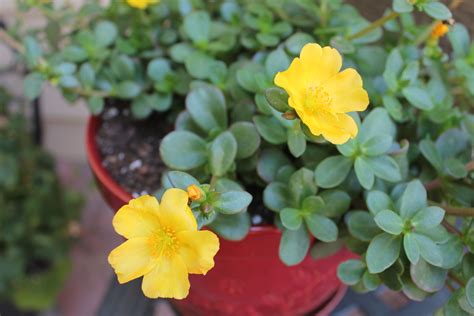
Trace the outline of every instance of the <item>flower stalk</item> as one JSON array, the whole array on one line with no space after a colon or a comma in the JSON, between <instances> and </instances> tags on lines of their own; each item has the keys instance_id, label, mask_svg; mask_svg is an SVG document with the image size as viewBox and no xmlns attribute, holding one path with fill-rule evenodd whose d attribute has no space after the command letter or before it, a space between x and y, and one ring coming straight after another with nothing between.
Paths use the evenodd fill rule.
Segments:
<instances>
[{"instance_id":1,"label":"flower stalk","mask_svg":"<svg viewBox=\"0 0 474 316\"><path fill-rule=\"evenodd\" d=\"M348 37L349 40L353 40L362 37L367 34L371 32L377 28L383 25L387 22L396 18L400 15L396 12L391 12L390 14L382 16L382 17L377 20L373 22L365 28L356 33Z\"/></svg>"}]
</instances>

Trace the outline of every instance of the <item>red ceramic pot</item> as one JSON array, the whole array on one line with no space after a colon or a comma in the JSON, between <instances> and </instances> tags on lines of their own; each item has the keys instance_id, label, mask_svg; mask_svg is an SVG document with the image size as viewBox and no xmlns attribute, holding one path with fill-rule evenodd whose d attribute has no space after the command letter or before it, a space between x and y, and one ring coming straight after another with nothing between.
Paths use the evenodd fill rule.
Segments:
<instances>
[{"instance_id":1,"label":"red ceramic pot","mask_svg":"<svg viewBox=\"0 0 474 316\"><path fill-rule=\"evenodd\" d=\"M173 302L176 308L186 315L298 315L310 312L320 316L328 315L342 298L345 290L336 276L336 270L339 263L355 256L344 248L332 256L315 261L309 256L299 265L291 267L285 266L278 257L278 250L281 232L273 226L262 227L253 227L245 239L237 242L221 240L220 250L215 258L215 266L206 276L190 275L191 289L187 299ZM131 199L131 195L123 190L111 177L103 167L101 161L95 138L100 119L94 117L89 120L86 141L88 160L98 186L108 204L115 212Z\"/></svg>"}]
</instances>

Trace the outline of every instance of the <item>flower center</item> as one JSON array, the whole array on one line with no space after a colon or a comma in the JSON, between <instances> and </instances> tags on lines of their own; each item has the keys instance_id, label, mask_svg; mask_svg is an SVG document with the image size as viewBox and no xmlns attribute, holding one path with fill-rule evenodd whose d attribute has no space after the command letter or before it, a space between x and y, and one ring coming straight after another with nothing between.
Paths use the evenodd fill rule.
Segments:
<instances>
[{"instance_id":1,"label":"flower center","mask_svg":"<svg viewBox=\"0 0 474 316\"><path fill-rule=\"evenodd\" d=\"M157 257L164 256L169 257L177 252L179 248L179 242L176 237L176 233L172 228L165 227L156 234L149 239L149 242L153 256Z\"/></svg>"},{"instance_id":2,"label":"flower center","mask_svg":"<svg viewBox=\"0 0 474 316\"><path fill-rule=\"evenodd\" d=\"M313 113L317 111L329 111L330 106L332 102L331 96L327 93L323 87L319 86L314 86L312 85L307 88L305 101L304 105L307 110Z\"/></svg>"}]
</instances>

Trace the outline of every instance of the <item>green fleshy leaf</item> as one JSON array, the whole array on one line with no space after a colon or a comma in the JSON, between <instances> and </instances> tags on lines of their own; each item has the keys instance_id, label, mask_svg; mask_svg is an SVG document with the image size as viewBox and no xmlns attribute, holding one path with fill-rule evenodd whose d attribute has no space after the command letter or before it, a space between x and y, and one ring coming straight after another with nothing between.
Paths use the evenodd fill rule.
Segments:
<instances>
[{"instance_id":1,"label":"green fleshy leaf","mask_svg":"<svg viewBox=\"0 0 474 316\"><path fill-rule=\"evenodd\" d=\"M242 159L250 157L257 151L261 143L261 139L259 134L254 124L247 122L236 122L230 127L230 131L236 139L238 146L236 158L238 159Z\"/></svg>"},{"instance_id":2,"label":"green fleshy leaf","mask_svg":"<svg viewBox=\"0 0 474 316\"><path fill-rule=\"evenodd\" d=\"M352 167L352 159L342 156L333 156L325 159L318 165L315 171L315 176L316 182L320 187L325 188L332 188L337 186L343 182L346 178L350 171Z\"/></svg>"},{"instance_id":3,"label":"green fleshy leaf","mask_svg":"<svg viewBox=\"0 0 474 316\"><path fill-rule=\"evenodd\" d=\"M289 58L283 49L277 49L269 54L266 60L265 65L267 75L271 78L273 78L277 73L278 72L286 70L289 66L290 62Z\"/></svg>"},{"instance_id":4,"label":"green fleshy leaf","mask_svg":"<svg viewBox=\"0 0 474 316\"><path fill-rule=\"evenodd\" d=\"M423 259L429 263L434 266L441 267L443 262L443 258L439 248L435 242L427 236L415 233L413 233L418 245L420 250L420 254Z\"/></svg>"},{"instance_id":5,"label":"green fleshy leaf","mask_svg":"<svg viewBox=\"0 0 474 316\"><path fill-rule=\"evenodd\" d=\"M367 157L367 162L370 167L374 173L377 177L390 182L396 182L400 181L402 177L399 165L396 162L393 158L387 155L371 157Z\"/></svg>"},{"instance_id":6,"label":"green fleshy leaf","mask_svg":"<svg viewBox=\"0 0 474 316\"><path fill-rule=\"evenodd\" d=\"M250 230L251 224L250 218L248 212L241 212L234 215L230 215L218 214L213 222L208 225L211 229L224 239L235 241L239 241L245 238Z\"/></svg>"},{"instance_id":7,"label":"green fleshy leaf","mask_svg":"<svg viewBox=\"0 0 474 316\"><path fill-rule=\"evenodd\" d=\"M168 188L179 188L185 190L191 185L200 185L199 181L192 176L187 173L179 171L167 171L162 177L162 183L163 187Z\"/></svg>"},{"instance_id":8,"label":"green fleshy leaf","mask_svg":"<svg viewBox=\"0 0 474 316\"><path fill-rule=\"evenodd\" d=\"M409 103L418 108L422 110L429 110L433 109L434 105L430 95L429 94L425 89L415 86L410 86L403 89L402 93L408 101Z\"/></svg>"},{"instance_id":9,"label":"green fleshy leaf","mask_svg":"<svg viewBox=\"0 0 474 316\"><path fill-rule=\"evenodd\" d=\"M207 161L207 157L206 142L198 136L188 131L174 131L163 138L160 147L160 154L163 161L169 168L179 170L190 170L204 165Z\"/></svg>"},{"instance_id":10,"label":"green fleshy leaf","mask_svg":"<svg viewBox=\"0 0 474 316\"><path fill-rule=\"evenodd\" d=\"M327 242L332 242L336 240L338 235L338 229L335 223L330 219L324 216L314 213L305 216L305 222L309 230L314 237L322 241Z\"/></svg>"},{"instance_id":11,"label":"green fleshy leaf","mask_svg":"<svg viewBox=\"0 0 474 316\"><path fill-rule=\"evenodd\" d=\"M94 31L95 37L97 41L97 43L103 47L107 47L111 45L116 39L118 34L118 32L117 28L115 24L109 21L101 21L95 26Z\"/></svg>"},{"instance_id":12,"label":"green fleshy leaf","mask_svg":"<svg viewBox=\"0 0 474 316\"><path fill-rule=\"evenodd\" d=\"M393 235L397 235L401 234L402 230L403 230L404 224L402 220L399 216L399 215L389 210L383 210L379 212L378 212L374 219L378 226L384 231Z\"/></svg>"},{"instance_id":13,"label":"green fleshy leaf","mask_svg":"<svg viewBox=\"0 0 474 316\"><path fill-rule=\"evenodd\" d=\"M393 0L393 2L392 6L394 11L398 13L405 13L412 12L414 7L413 6L408 0Z\"/></svg>"},{"instance_id":14,"label":"green fleshy leaf","mask_svg":"<svg viewBox=\"0 0 474 316\"><path fill-rule=\"evenodd\" d=\"M411 222L414 227L421 227L424 229L429 229L434 228L440 224L444 218L445 212L442 208L435 206L430 206L423 209L416 214L413 218Z\"/></svg>"},{"instance_id":15,"label":"green fleshy leaf","mask_svg":"<svg viewBox=\"0 0 474 316\"><path fill-rule=\"evenodd\" d=\"M186 98L186 108L190 114L194 122L203 130L208 132L215 128L226 129L228 123L226 105L224 96L220 90L212 86L203 86L191 91Z\"/></svg>"},{"instance_id":16,"label":"green fleshy leaf","mask_svg":"<svg viewBox=\"0 0 474 316\"><path fill-rule=\"evenodd\" d=\"M186 34L194 43L198 44L207 43L209 39L210 35L211 23L211 19L208 12L202 11L196 11L187 15L184 19L183 28Z\"/></svg>"},{"instance_id":17,"label":"green fleshy leaf","mask_svg":"<svg viewBox=\"0 0 474 316\"><path fill-rule=\"evenodd\" d=\"M33 100L40 96L45 79L42 74L36 73L31 73L25 77L23 84L25 97L29 100Z\"/></svg>"},{"instance_id":18,"label":"green fleshy leaf","mask_svg":"<svg viewBox=\"0 0 474 316\"><path fill-rule=\"evenodd\" d=\"M420 150L423 155L439 173L443 171L443 161L437 150L436 146L435 145L432 141L425 139L420 142L419 146Z\"/></svg>"},{"instance_id":19,"label":"green fleshy leaf","mask_svg":"<svg viewBox=\"0 0 474 316\"><path fill-rule=\"evenodd\" d=\"M211 173L215 176L221 177L227 173L234 162L237 152L237 142L235 138L231 133L227 131L219 135L212 143L210 148L209 159Z\"/></svg>"},{"instance_id":20,"label":"green fleshy leaf","mask_svg":"<svg viewBox=\"0 0 474 316\"><path fill-rule=\"evenodd\" d=\"M416 264L419 260L420 256L420 250L416 239L413 233L409 233L404 235L403 243L405 252L409 260L412 264Z\"/></svg>"},{"instance_id":21,"label":"green fleshy leaf","mask_svg":"<svg viewBox=\"0 0 474 316\"><path fill-rule=\"evenodd\" d=\"M283 183L273 182L266 187L263 193L263 197L264 205L271 210L276 212L280 212L284 208L290 205L290 199L287 188Z\"/></svg>"},{"instance_id":22,"label":"green fleshy leaf","mask_svg":"<svg viewBox=\"0 0 474 316\"><path fill-rule=\"evenodd\" d=\"M381 191L372 191L368 193L366 202L369 209L372 214L375 215L379 212L383 210L393 210L394 206L392 201L390 197L385 193Z\"/></svg>"},{"instance_id":23,"label":"green fleshy leaf","mask_svg":"<svg viewBox=\"0 0 474 316\"><path fill-rule=\"evenodd\" d=\"M466 297L468 302L474 310L474 277L473 277L471 278L470 278L466 285Z\"/></svg>"},{"instance_id":24,"label":"green fleshy leaf","mask_svg":"<svg viewBox=\"0 0 474 316\"><path fill-rule=\"evenodd\" d=\"M381 134L372 137L368 139L363 143L361 145L361 149L363 154L370 156L379 156L377 155L385 154L390 148L393 142L393 138L392 137L388 135Z\"/></svg>"},{"instance_id":25,"label":"green fleshy leaf","mask_svg":"<svg viewBox=\"0 0 474 316\"><path fill-rule=\"evenodd\" d=\"M265 90L265 97L268 103L276 110L280 112L286 112L288 109L289 111L288 100L289 97L285 90L282 89L277 87L272 87Z\"/></svg>"},{"instance_id":26,"label":"green fleshy leaf","mask_svg":"<svg viewBox=\"0 0 474 316\"><path fill-rule=\"evenodd\" d=\"M433 293L439 291L444 287L447 274L447 270L442 269L431 265L421 258L418 262L410 267L410 274L413 281L419 288L429 293Z\"/></svg>"},{"instance_id":27,"label":"green fleshy leaf","mask_svg":"<svg viewBox=\"0 0 474 316\"><path fill-rule=\"evenodd\" d=\"M252 195L244 191L228 191L221 194L217 200L213 205L219 213L230 215L231 214L235 214L243 211L247 209L252 200Z\"/></svg>"},{"instance_id":28,"label":"green fleshy leaf","mask_svg":"<svg viewBox=\"0 0 474 316\"><path fill-rule=\"evenodd\" d=\"M294 157L299 157L303 155L306 149L306 137L302 130L299 122L295 121L295 122L291 128L287 130L287 133L288 147L291 153Z\"/></svg>"},{"instance_id":29,"label":"green fleshy leaf","mask_svg":"<svg viewBox=\"0 0 474 316\"><path fill-rule=\"evenodd\" d=\"M282 144L287 142L287 137L285 128L280 124L278 120L273 117L265 116L261 115L259 116L255 116L253 119L257 129L261 136L268 142L275 145Z\"/></svg>"},{"instance_id":30,"label":"green fleshy leaf","mask_svg":"<svg viewBox=\"0 0 474 316\"><path fill-rule=\"evenodd\" d=\"M401 236L395 236L387 233L383 233L376 236L370 243L367 251L366 258L368 269L370 273L378 273L382 272L391 266L399 257L402 239Z\"/></svg>"},{"instance_id":31,"label":"green fleshy leaf","mask_svg":"<svg viewBox=\"0 0 474 316\"><path fill-rule=\"evenodd\" d=\"M307 254L309 249L310 243L309 235L303 225L297 230L283 230L282 239L281 237L279 248L279 255L284 264L289 266L296 265L303 261Z\"/></svg>"},{"instance_id":32,"label":"green fleshy leaf","mask_svg":"<svg viewBox=\"0 0 474 316\"><path fill-rule=\"evenodd\" d=\"M360 260L351 259L344 262L339 265L337 271L337 276L344 284L349 285L356 285L362 278L366 270L366 266L364 262Z\"/></svg>"},{"instance_id":33,"label":"green fleshy leaf","mask_svg":"<svg viewBox=\"0 0 474 316\"><path fill-rule=\"evenodd\" d=\"M452 18L452 14L447 6L440 2L434 1L427 3L423 5L423 10L430 16L436 19L441 20L447 20L451 18Z\"/></svg>"},{"instance_id":34,"label":"green fleshy leaf","mask_svg":"<svg viewBox=\"0 0 474 316\"><path fill-rule=\"evenodd\" d=\"M281 210L280 214L280 218L283 225L284 226L288 229L292 230L296 230L300 228L302 224L303 220L303 218L300 213L301 212L297 209L289 208L285 208Z\"/></svg>"},{"instance_id":35,"label":"green fleshy leaf","mask_svg":"<svg viewBox=\"0 0 474 316\"><path fill-rule=\"evenodd\" d=\"M363 211L351 211L347 216L347 223L348 229L351 235L358 239L362 241L368 242L372 240L376 236L381 233L381 231L375 222L372 215L370 213Z\"/></svg>"},{"instance_id":36,"label":"green fleshy leaf","mask_svg":"<svg viewBox=\"0 0 474 316\"><path fill-rule=\"evenodd\" d=\"M279 169L284 166L290 164L290 160L285 156L283 152L275 148L270 148L265 150L260 154L257 166L257 172L260 177L268 183L273 181L277 175Z\"/></svg>"},{"instance_id":37,"label":"green fleshy leaf","mask_svg":"<svg viewBox=\"0 0 474 316\"><path fill-rule=\"evenodd\" d=\"M317 193L317 187L314 180L313 172L306 168L301 168L293 174L290 178L288 185L288 189L294 205L301 205L304 199Z\"/></svg>"},{"instance_id":38,"label":"green fleshy leaf","mask_svg":"<svg viewBox=\"0 0 474 316\"><path fill-rule=\"evenodd\" d=\"M375 175L366 159L362 156L358 156L355 161L354 166L355 173L359 182L366 190L370 190L373 186L375 179Z\"/></svg>"},{"instance_id":39,"label":"green fleshy leaf","mask_svg":"<svg viewBox=\"0 0 474 316\"><path fill-rule=\"evenodd\" d=\"M400 209L400 216L404 219L411 219L417 212L421 210L427 206L427 195L426 190L423 185L419 180L414 180L408 184L401 198Z\"/></svg>"}]
</instances>

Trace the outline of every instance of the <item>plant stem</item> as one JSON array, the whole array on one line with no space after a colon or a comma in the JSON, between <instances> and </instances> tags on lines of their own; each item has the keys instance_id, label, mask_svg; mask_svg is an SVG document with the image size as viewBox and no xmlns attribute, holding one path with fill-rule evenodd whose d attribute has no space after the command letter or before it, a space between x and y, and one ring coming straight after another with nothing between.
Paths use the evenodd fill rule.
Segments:
<instances>
[{"instance_id":1,"label":"plant stem","mask_svg":"<svg viewBox=\"0 0 474 316\"><path fill-rule=\"evenodd\" d=\"M424 184L425 187L428 191L441 187L442 183L442 178L440 177L438 177L433 180ZM474 160L469 162L465 165L466 172L470 172L474 170Z\"/></svg>"},{"instance_id":2,"label":"plant stem","mask_svg":"<svg viewBox=\"0 0 474 316\"><path fill-rule=\"evenodd\" d=\"M23 54L24 50L24 48L22 44L16 40L11 36L3 29L0 28L0 40L4 42L7 45L16 51L22 54Z\"/></svg>"},{"instance_id":3,"label":"plant stem","mask_svg":"<svg viewBox=\"0 0 474 316\"><path fill-rule=\"evenodd\" d=\"M213 175L211 178L210 183L210 189L211 191L214 190L216 183L218 179L218 177Z\"/></svg>"},{"instance_id":4,"label":"plant stem","mask_svg":"<svg viewBox=\"0 0 474 316\"><path fill-rule=\"evenodd\" d=\"M449 6L450 10L454 10L458 8L464 1L465 0L452 0Z\"/></svg>"},{"instance_id":5,"label":"plant stem","mask_svg":"<svg viewBox=\"0 0 474 316\"><path fill-rule=\"evenodd\" d=\"M448 231L455 235L460 236L461 236L461 232L454 226L449 223L446 219L443 219L442 224Z\"/></svg>"},{"instance_id":6,"label":"plant stem","mask_svg":"<svg viewBox=\"0 0 474 316\"><path fill-rule=\"evenodd\" d=\"M463 287L465 286L465 282L460 279L457 275L452 272L449 272L448 275L449 278L455 282L460 286Z\"/></svg>"},{"instance_id":7,"label":"plant stem","mask_svg":"<svg viewBox=\"0 0 474 316\"><path fill-rule=\"evenodd\" d=\"M83 97L101 97L106 98L104 97L108 97L111 95L109 93L105 91L93 90L85 90L81 88L72 88L74 89L69 89L71 92L79 95Z\"/></svg>"},{"instance_id":8,"label":"plant stem","mask_svg":"<svg viewBox=\"0 0 474 316\"><path fill-rule=\"evenodd\" d=\"M434 21L417 37L415 41L415 45L418 46L427 41L429 38L434 28L438 22L439 21Z\"/></svg>"},{"instance_id":9,"label":"plant stem","mask_svg":"<svg viewBox=\"0 0 474 316\"><path fill-rule=\"evenodd\" d=\"M320 10L321 24L323 27L327 26L328 16L328 5L327 1L329 0L321 0L320 3Z\"/></svg>"},{"instance_id":10,"label":"plant stem","mask_svg":"<svg viewBox=\"0 0 474 316\"><path fill-rule=\"evenodd\" d=\"M466 217L474 217L474 209L473 207L467 208L469 207L456 207L448 205L441 204L433 201L429 201L429 204L432 205L442 207L446 212L446 214L455 216Z\"/></svg>"},{"instance_id":11,"label":"plant stem","mask_svg":"<svg viewBox=\"0 0 474 316\"><path fill-rule=\"evenodd\" d=\"M391 12L390 14L382 16L382 17L377 20L373 22L365 28L354 34L348 37L349 40L353 40L363 36L369 33L375 29L383 25L387 22L398 17L399 13L395 12Z\"/></svg>"},{"instance_id":12,"label":"plant stem","mask_svg":"<svg viewBox=\"0 0 474 316\"><path fill-rule=\"evenodd\" d=\"M428 191L441 187L442 183L441 178L437 178L431 181L424 184L425 187Z\"/></svg>"},{"instance_id":13,"label":"plant stem","mask_svg":"<svg viewBox=\"0 0 474 316\"><path fill-rule=\"evenodd\" d=\"M455 292L456 288L455 290L454 286L447 280L445 284L446 284L446 286L450 291L451 293Z\"/></svg>"}]
</instances>

